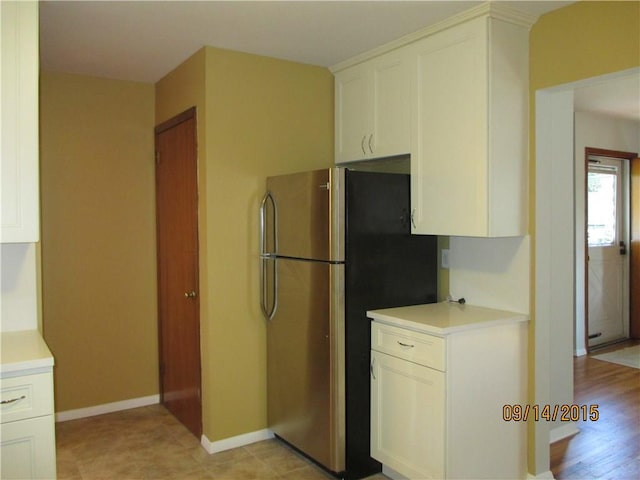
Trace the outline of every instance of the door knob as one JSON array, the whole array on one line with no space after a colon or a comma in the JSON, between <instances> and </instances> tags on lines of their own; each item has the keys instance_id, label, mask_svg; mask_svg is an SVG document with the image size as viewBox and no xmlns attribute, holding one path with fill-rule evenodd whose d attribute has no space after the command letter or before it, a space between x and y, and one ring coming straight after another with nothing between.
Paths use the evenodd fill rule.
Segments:
<instances>
[{"instance_id":1,"label":"door knob","mask_svg":"<svg viewBox=\"0 0 640 480\"><path fill-rule=\"evenodd\" d=\"M192 290L192 291L184 293L185 297L190 298L194 298L198 295L197 294L196 292Z\"/></svg>"}]
</instances>

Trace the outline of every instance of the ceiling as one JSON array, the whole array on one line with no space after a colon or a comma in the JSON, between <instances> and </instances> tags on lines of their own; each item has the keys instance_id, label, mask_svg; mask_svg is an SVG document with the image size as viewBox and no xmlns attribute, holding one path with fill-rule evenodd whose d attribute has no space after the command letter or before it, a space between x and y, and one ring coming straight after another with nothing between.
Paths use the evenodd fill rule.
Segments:
<instances>
[{"instance_id":1,"label":"ceiling","mask_svg":"<svg viewBox=\"0 0 640 480\"><path fill-rule=\"evenodd\" d=\"M40 6L41 42L41 64L44 69L147 82L156 82L204 45L230 49L321 66L329 66L432 24L482 3L478 1L179 1L65 1L45 0ZM502 3L536 15L573 3L569 1L511 1Z\"/></svg>"},{"instance_id":2,"label":"ceiling","mask_svg":"<svg viewBox=\"0 0 640 480\"><path fill-rule=\"evenodd\" d=\"M42 0L40 7L40 41L41 69L68 72L117 79L154 83L205 45L234 50L327 67L478 5L484 2L455 0L443 1L327 1L185 1L124 1ZM620 100L621 90L602 87L593 94L599 105L587 103L591 96L587 90L580 98L586 109L611 107L611 103L640 104L638 83L627 83L626 93L635 94L635 98ZM537 16L573 3L573 1L514 1L501 1L500 3ZM640 109L632 114L640 120Z\"/></svg>"},{"instance_id":3,"label":"ceiling","mask_svg":"<svg viewBox=\"0 0 640 480\"><path fill-rule=\"evenodd\" d=\"M601 114L640 122L640 73L637 72L600 83L586 87L576 88L574 91L574 109L578 111L593 112Z\"/></svg>"}]
</instances>

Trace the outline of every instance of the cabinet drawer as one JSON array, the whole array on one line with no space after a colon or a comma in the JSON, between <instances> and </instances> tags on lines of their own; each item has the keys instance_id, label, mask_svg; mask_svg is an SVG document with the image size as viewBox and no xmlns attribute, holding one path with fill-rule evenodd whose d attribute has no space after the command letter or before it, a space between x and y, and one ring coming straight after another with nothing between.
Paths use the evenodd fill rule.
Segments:
<instances>
[{"instance_id":1,"label":"cabinet drawer","mask_svg":"<svg viewBox=\"0 0 640 480\"><path fill-rule=\"evenodd\" d=\"M53 384L52 373L41 373L37 374L0 379L1 387L0 397L1 403L0 414L2 423L45 415L53 414Z\"/></svg>"},{"instance_id":2,"label":"cabinet drawer","mask_svg":"<svg viewBox=\"0 0 640 480\"><path fill-rule=\"evenodd\" d=\"M439 337L434 336L397 327L380 323L373 321L371 329L371 349L414 362L418 364L442 371L445 371L445 340Z\"/></svg>"}]
</instances>

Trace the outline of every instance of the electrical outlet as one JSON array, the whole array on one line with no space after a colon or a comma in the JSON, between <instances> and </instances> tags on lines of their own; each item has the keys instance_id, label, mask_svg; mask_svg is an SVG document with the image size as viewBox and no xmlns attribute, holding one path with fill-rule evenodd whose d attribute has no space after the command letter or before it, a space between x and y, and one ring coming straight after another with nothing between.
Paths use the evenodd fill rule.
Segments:
<instances>
[{"instance_id":1,"label":"electrical outlet","mask_svg":"<svg viewBox=\"0 0 640 480\"><path fill-rule=\"evenodd\" d=\"M442 249L441 252L441 267L445 269L449 269L449 249Z\"/></svg>"}]
</instances>

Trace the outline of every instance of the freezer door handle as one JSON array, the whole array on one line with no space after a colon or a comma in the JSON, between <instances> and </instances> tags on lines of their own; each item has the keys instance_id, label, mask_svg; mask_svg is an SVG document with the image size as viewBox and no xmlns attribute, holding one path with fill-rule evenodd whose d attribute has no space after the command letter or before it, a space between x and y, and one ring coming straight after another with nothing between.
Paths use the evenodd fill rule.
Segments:
<instances>
[{"instance_id":1,"label":"freezer door handle","mask_svg":"<svg viewBox=\"0 0 640 480\"><path fill-rule=\"evenodd\" d=\"M262 199L260 207L260 220L259 224L260 246L260 255L263 256L278 252L278 234L277 227L278 223L277 218L277 205L273 196L270 191L267 191ZM273 224L269 233L267 230L268 203L272 204L273 214ZM273 252L267 252L267 236L270 232L273 235Z\"/></svg>"}]
</instances>

